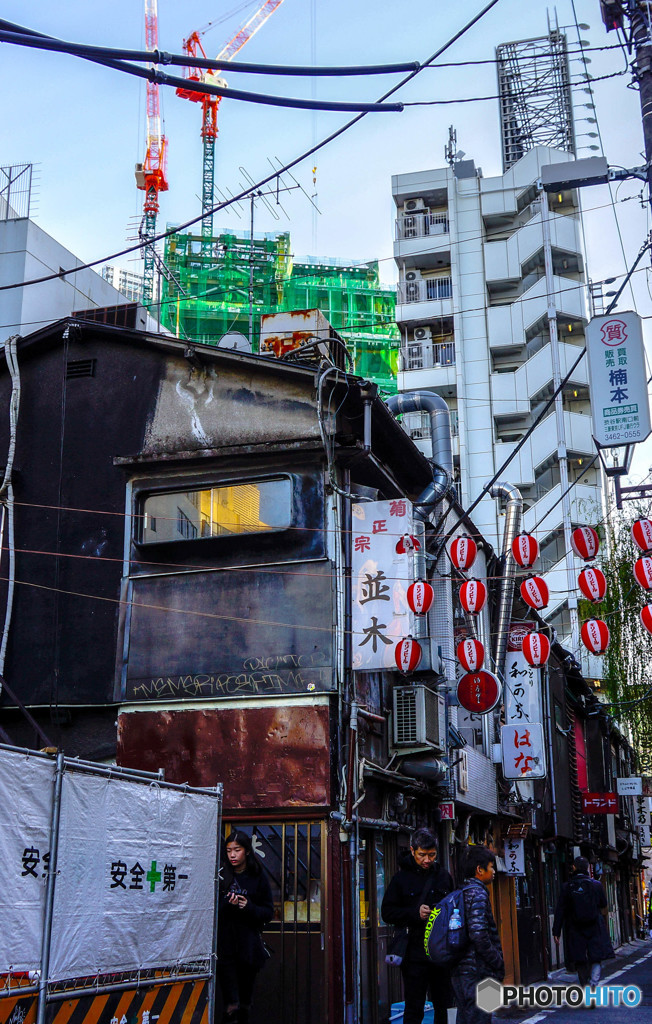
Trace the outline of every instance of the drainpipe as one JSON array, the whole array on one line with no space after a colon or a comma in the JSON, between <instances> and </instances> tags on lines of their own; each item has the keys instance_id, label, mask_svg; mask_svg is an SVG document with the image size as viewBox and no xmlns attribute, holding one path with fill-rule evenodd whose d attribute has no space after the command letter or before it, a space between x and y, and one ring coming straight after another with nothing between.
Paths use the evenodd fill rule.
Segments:
<instances>
[{"instance_id":1,"label":"drainpipe","mask_svg":"<svg viewBox=\"0 0 652 1024\"><path fill-rule=\"evenodd\" d=\"M494 484L489 492L493 498L501 498L507 501L505 526L503 538L502 554L503 570L501 584L494 654L494 667L499 678L504 678L504 672L508 634L515 580L516 564L511 555L512 542L521 530L523 502L520 490L509 483L502 481Z\"/></svg>"},{"instance_id":2,"label":"drainpipe","mask_svg":"<svg viewBox=\"0 0 652 1024\"><path fill-rule=\"evenodd\" d=\"M443 497L451 486L453 475L453 462L450 420L450 413L447 403L436 393L428 391L415 391L391 396L386 399L386 405L394 416L415 411L425 411L429 413L432 451L433 480L417 499L414 506L426 520L432 513L434 504Z\"/></svg>"}]
</instances>

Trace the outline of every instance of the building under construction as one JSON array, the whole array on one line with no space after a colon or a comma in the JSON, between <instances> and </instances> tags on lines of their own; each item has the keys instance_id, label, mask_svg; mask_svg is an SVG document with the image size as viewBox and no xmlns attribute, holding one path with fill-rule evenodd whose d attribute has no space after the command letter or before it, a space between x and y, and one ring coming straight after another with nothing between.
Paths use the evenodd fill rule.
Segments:
<instances>
[{"instance_id":1,"label":"building under construction","mask_svg":"<svg viewBox=\"0 0 652 1024\"><path fill-rule=\"evenodd\" d=\"M208 255L201 235L177 234L166 239L164 257L166 272L161 282L161 323L177 335L188 340L259 352L260 316L270 313L318 308L337 332L346 340L357 373L376 382L384 391L395 392L400 336L395 321L395 290L380 285L377 261L354 266L342 260L308 258L298 263L293 258L289 233L259 233L238 235L226 232L213 238Z\"/></svg>"}]
</instances>

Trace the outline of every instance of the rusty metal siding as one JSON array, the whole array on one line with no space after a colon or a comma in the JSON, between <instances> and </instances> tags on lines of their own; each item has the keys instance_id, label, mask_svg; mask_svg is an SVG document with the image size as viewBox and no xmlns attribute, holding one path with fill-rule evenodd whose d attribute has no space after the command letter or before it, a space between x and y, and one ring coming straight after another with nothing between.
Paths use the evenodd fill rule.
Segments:
<instances>
[{"instance_id":1,"label":"rusty metal siding","mask_svg":"<svg viewBox=\"0 0 652 1024\"><path fill-rule=\"evenodd\" d=\"M118 718L118 764L152 771L164 768L166 780L200 786L213 786L219 781L224 782L224 810L231 812L242 810L261 812L266 810L299 808L328 806L330 802L330 735L328 698L314 699L305 698L281 703L272 701L236 702L236 707L224 702L188 708L163 707L141 710L121 709Z\"/></svg>"}]
</instances>

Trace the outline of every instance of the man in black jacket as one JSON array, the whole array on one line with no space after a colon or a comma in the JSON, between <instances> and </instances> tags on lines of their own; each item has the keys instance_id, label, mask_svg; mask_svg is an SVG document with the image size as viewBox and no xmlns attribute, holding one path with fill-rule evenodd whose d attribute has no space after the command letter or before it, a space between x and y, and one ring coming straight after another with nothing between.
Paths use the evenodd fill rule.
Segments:
<instances>
[{"instance_id":1,"label":"man in black jacket","mask_svg":"<svg viewBox=\"0 0 652 1024\"><path fill-rule=\"evenodd\" d=\"M608 934L603 914L607 907L607 899L601 883L589 877L589 861L583 857L577 857L574 861L571 879L563 885L557 905L553 925L553 937L558 946L562 929L565 924L565 950L567 959L574 964L580 984L595 986L599 983L601 975L601 961L615 956Z\"/></svg>"},{"instance_id":2,"label":"man in black jacket","mask_svg":"<svg viewBox=\"0 0 652 1024\"><path fill-rule=\"evenodd\" d=\"M399 856L399 871L393 876L383 898L381 912L384 921L402 928L406 927L409 931L407 950L401 965L405 1005L403 1024L421 1024L428 992L434 1007L435 1024L446 1024L449 1004L450 975L447 969L430 964L425 955L424 942L425 927L432 907L454 889L451 875L437 863L436 835L428 829L418 829L411 838L409 851L403 851Z\"/></svg>"},{"instance_id":3,"label":"man in black jacket","mask_svg":"<svg viewBox=\"0 0 652 1024\"><path fill-rule=\"evenodd\" d=\"M478 982L490 977L502 982L505 973L502 949L491 905L487 888L494 880L496 865L495 855L485 846L469 846L463 866L464 881L461 887L464 894L465 917L469 940L465 953L452 972L452 984L457 1006L457 1024L490 1024L491 1016L476 1005L476 989Z\"/></svg>"}]
</instances>

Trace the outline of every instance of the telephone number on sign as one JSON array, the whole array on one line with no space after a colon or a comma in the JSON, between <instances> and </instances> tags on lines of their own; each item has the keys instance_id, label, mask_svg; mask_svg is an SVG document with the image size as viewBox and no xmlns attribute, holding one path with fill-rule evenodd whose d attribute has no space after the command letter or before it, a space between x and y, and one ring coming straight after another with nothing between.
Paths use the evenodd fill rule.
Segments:
<instances>
[{"instance_id":1,"label":"telephone number on sign","mask_svg":"<svg viewBox=\"0 0 652 1024\"><path fill-rule=\"evenodd\" d=\"M630 430L628 431L621 431L609 434L605 434L605 441L617 441L625 439L640 439L640 430Z\"/></svg>"}]
</instances>

